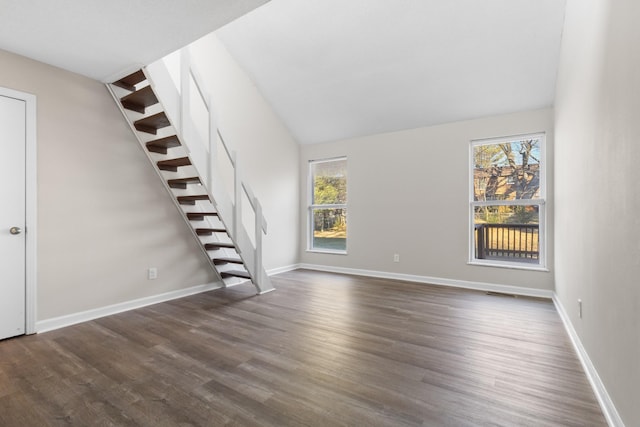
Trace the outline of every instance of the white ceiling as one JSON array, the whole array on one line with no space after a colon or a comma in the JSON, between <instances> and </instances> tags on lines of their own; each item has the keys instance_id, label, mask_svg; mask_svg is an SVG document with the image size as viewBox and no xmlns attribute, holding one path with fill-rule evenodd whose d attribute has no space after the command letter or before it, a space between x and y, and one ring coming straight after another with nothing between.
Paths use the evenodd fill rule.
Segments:
<instances>
[{"instance_id":1,"label":"white ceiling","mask_svg":"<svg viewBox=\"0 0 640 427\"><path fill-rule=\"evenodd\" d=\"M316 143L544 107L553 105L556 73L566 0L271 0L28 0L0 0L0 48L103 81L112 81L177 49L231 21L216 33L248 73L300 143Z\"/></svg>"},{"instance_id":2,"label":"white ceiling","mask_svg":"<svg viewBox=\"0 0 640 427\"><path fill-rule=\"evenodd\" d=\"M566 0L273 0L217 31L217 35L248 73L300 143L322 142L551 106L554 100L555 85Z\"/></svg>"},{"instance_id":3,"label":"white ceiling","mask_svg":"<svg viewBox=\"0 0 640 427\"><path fill-rule=\"evenodd\" d=\"M0 0L0 48L103 81L112 81L126 73L148 64L185 45L207 34L269 0Z\"/></svg>"}]
</instances>

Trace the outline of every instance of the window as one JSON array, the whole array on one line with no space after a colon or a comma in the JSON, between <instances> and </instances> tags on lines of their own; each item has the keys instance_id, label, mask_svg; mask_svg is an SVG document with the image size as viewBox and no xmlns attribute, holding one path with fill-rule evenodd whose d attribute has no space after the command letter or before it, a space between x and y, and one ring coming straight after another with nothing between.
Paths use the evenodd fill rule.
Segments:
<instances>
[{"instance_id":1,"label":"window","mask_svg":"<svg viewBox=\"0 0 640 427\"><path fill-rule=\"evenodd\" d=\"M500 266L516 266L534 268L545 268L544 252L545 194L544 154L545 144L545 134L536 134L507 138L471 141L470 206L471 228L470 262L476 264L486 264Z\"/></svg>"},{"instance_id":2,"label":"window","mask_svg":"<svg viewBox=\"0 0 640 427\"><path fill-rule=\"evenodd\" d=\"M347 231L347 158L337 158L333 159L313 161L309 162L310 188L309 219L309 250L314 251L334 253L346 253Z\"/></svg>"}]
</instances>

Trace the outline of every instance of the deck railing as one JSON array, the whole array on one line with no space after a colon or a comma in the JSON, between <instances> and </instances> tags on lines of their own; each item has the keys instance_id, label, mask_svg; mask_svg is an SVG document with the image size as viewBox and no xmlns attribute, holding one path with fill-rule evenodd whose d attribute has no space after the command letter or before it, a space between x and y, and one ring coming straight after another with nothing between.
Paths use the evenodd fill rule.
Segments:
<instances>
[{"instance_id":1,"label":"deck railing","mask_svg":"<svg viewBox=\"0 0 640 427\"><path fill-rule=\"evenodd\" d=\"M476 259L516 259L526 262L537 262L539 259L539 224L475 224L475 253Z\"/></svg>"}]
</instances>

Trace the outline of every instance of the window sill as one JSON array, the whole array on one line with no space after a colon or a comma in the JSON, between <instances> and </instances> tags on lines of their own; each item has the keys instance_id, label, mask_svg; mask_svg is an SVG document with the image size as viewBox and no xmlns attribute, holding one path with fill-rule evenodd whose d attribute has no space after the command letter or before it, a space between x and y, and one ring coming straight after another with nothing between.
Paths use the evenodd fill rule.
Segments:
<instances>
[{"instance_id":1,"label":"window sill","mask_svg":"<svg viewBox=\"0 0 640 427\"><path fill-rule=\"evenodd\" d=\"M347 251L326 250L318 249L307 249L306 252L309 253L319 253L324 254L343 255L347 255Z\"/></svg>"},{"instance_id":2,"label":"window sill","mask_svg":"<svg viewBox=\"0 0 640 427\"><path fill-rule=\"evenodd\" d=\"M483 261L474 260L466 263L469 265L477 266L492 267L512 269L534 271L545 272L549 272L549 269L544 266L527 264L523 263L510 262L488 261Z\"/></svg>"}]
</instances>

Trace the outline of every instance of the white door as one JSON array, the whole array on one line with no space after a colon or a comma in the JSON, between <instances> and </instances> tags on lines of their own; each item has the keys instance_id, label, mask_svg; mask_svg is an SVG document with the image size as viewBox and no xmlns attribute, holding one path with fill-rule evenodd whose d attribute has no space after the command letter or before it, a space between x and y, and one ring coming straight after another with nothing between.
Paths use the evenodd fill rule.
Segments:
<instances>
[{"instance_id":1,"label":"white door","mask_svg":"<svg viewBox=\"0 0 640 427\"><path fill-rule=\"evenodd\" d=\"M25 244L25 208L26 198L25 194L26 128L26 101L0 95L0 263L0 340L25 333L26 319Z\"/></svg>"}]
</instances>

